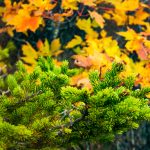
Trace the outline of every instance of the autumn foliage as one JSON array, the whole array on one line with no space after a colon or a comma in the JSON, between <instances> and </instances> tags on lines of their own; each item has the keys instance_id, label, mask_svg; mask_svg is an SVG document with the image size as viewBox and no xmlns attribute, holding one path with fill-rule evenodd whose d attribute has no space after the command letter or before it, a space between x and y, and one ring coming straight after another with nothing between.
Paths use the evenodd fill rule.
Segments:
<instances>
[{"instance_id":1,"label":"autumn foliage","mask_svg":"<svg viewBox=\"0 0 150 150\"><path fill-rule=\"evenodd\" d=\"M135 85L150 86L150 78L148 77L150 69L150 63L149 59L150 49L150 42L149 38L150 34L149 15L150 7L149 3L145 3L138 0L61 0L63 1L55 0L32 0L15 2L17 1L4 0L4 6L0 7L0 13L2 20L6 25L1 29L1 33L7 31L10 36L15 37L15 32L20 32L28 37L28 31L35 32L40 29L48 28L46 22L51 21L52 32L51 39L39 37L36 41L36 45L33 46L28 40L22 46L22 58L28 71L32 71L34 66L36 65L36 61L39 56L52 56L56 57L63 55L63 52L72 51L72 59L74 59L76 65L85 69L80 75L73 77L72 85L78 85L81 83L86 86L88 84L81 81L86 81L88 71L92 69L97 69L103 74L109 67L113 61L119 62L121 61L126 64L126 71L122 75L124 76L133 75L136 79ZM69 38L64 42L65 37L61 37L61 27L64 26L68 22L74 22L70 28L73 30L75 28L79 30L79 32L74 32L71 38ZM56 64L61 64L57 61L56 59Z\"/></svg>"}]
</instances>

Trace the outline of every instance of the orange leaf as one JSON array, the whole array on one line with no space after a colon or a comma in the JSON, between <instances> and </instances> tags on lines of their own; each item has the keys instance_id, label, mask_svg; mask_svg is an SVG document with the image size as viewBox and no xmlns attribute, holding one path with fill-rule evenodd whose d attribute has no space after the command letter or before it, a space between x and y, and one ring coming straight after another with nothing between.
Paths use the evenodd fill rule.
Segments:
<instances>
[{"instance_id":1,"label":"orange leaf","mask_svg":"<svg viewBox=\"0 0 150 150\"><path fill-rule=\"evenodd\" d=\"M92 66L92 62L90 58L88 57L87 57L80 55L73 55L72 58L75 59L74 64L80 67L86 68L90 68Z\"/></svg>"},{"instance_id":2,"label":"orange leaf","mask_svg":"<svg viewBox=\"0 0 150 150\"><path fill-rule=\"evenodd\" d=\"M17 14L7 14L4 16L6 21L8 25L13 25L18 32L24 32L28 30L29 29L34 32L39 26L41 23L42 25L42 18L39 16L40 17L36 16L31 16L30 12L27 11L28 8L23 8L25 9L20 9Z\"/></svg>"},{"instance_id":3,"label":"orange leaf","mask_svg":"<svg viewBox=\"0 0 150 150\"><path fill-rule=\"evenodd\" d=\"M43 49L43 44L42 40L39 39L37 43L36 44L37 48L39 49Z\"/></svg>"},{"instance_id":4,"label":"orange leaf","mask_svg":"<svg viewBox=\"0 0 150 150\"><path fill-rule=\"evenodd\" d=\"M105 21L101 15L95 11L91 12L92 11L88 11L91 17L95 19L95 20L102 29L104 27L104 23Z\"/></svg>"},{"instance_id":5,"label":"orange leaf","mask_svg":"<svg viewBox=\"0 0 150 150\"><path fill-rule=\"evenodd\" d=\"M146 48L142 43L141 45L141 50L140 48L137 52L139 57L143 60L150 60L148 56L150 53L150 48Z\"/></svg>"},{"instance_id":6,"label":"orange leaf","mask_svg":"<svg viewBox=\"0 0 150 150\"><path fill-rule=\"evenodd\" d=\"M146 36L150 36L150 32L140 32L140 35L148 37Z\"/></svg>"},{"instance_id":7,"label":"orange leaf","mask_svg":"<svg viewBox=\"0 0 150 150\"><path fill-rule=\"evenodd\" d=\"M91 6L95 6L97 4L93 3L97 1L95 0L81 0L81 3L85 4L83 5Z\"/></svg>"},{"instance_id":8,"label":"orange leaf","mask_svg":"<svg viewBox=\"0 0 150 150\"><path fill-rule=\"evenodd\" d=\"M31 17L27 18L24 18L24 20L22 20L21 24L16 26L17 31L19 32L23 32L29 29L34 32L35 32L35 30L40 26L38 25L42 24L42 19L39 17Z\"/></svg>"}]
</instances>

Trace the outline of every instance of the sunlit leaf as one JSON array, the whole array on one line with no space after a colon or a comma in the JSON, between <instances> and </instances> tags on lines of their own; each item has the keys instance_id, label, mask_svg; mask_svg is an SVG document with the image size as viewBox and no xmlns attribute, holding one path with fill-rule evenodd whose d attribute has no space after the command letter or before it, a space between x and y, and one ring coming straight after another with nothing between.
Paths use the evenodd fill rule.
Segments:
<instances>
[{"instance_id":1,"label":"sunlit leaf","mask_svg":"<svg viewBox=\"0 0 150 150\"><path fill-rule=\"evenodd\" d=\"M34 5L40 9L41 10L51 10L57 5L55 4L57 3L51 4L49 0L29 0L30 4Z\"/></svg>"},{"instance_id":2,"label":"sunlit leaf","mask_svg":"<svg viewBox=\"0 0 150 150\"><path fill-rule=\"evenodd\" d=\"M80 0L63 0L62 3L62 7L63 9L67 9L78 10L78 6L77 5Z\"/></svg>"},{"instance_id":3,"label":"sunlit leaf","mask_svg":"<svg viewBox=\"0 0 150 150\"><path fill-rule=\"evenodd\" d=\"M129 24L136 24L134 25L138 24L141 25L145 25L146 23L144 20L149 17L149 13L146 12L143 7L141 7L136 11L134 16L129 16Z\"/></svg>"},{"instance_id":4,"label":"sunlit leaf","mask_svg":"<svg viewBox=\"0 0 150 150\"><path fill-rule=\"evenodd\" d=\"M61 45L60 43L60 39L58 38L56 39L54 39L51 43L51 49L52 53L60 49Z\"/></svg>"},{"instance_id":5,"label":"sunlit leaf","mask_svg":"<svg viewBox=\"0 0 150 150\"><path fill-rule=\"evenodd\" d=\"M117 34L122 36L125 37L126 40L135 40L133 39L138 38L138 34L132 29L130 28L129 27L127 31L117 32Z\"/></svg>"},{"instance_id":6,"label":"sunlit leaf","mask_svg":"<svg viewBox=\"0 0 150 150\"><path fill-rule=\"evenodd\" d=\"M28 43L27 44L22 46L23 56L21 59L26 63L25 66L28 71L29 72L33 71L34 66L35 68L37 57L38 59L38 55L34 48Z\"/></svg>"},{"instance_id":7,"label":"sunlit leaf","mask_svg":"<svg viewBox=\"0 0 150 150\"><path fill-rule=\"evenodd\" d=\"M101 15L95 11L89 11L89 13L92 19L93 17L95 20L102 29L104 26L104 22L105 22L102 16L103 15Z\"/></svg>"},{"instance_id":8,"label":"sunlit leaf","mask_svg":"<svg viewBox=\"0 0 150 150\"><path fill-rule=\"evenodd\" d=\"M65 48L72 48L82 43L82 38L80 36L76 35L75 35L74 39L73 39L69 42L67 44Z\"/></svg>"},{"instance_id":9,"label":"sunlit leaf","mask_svg":"<svg viewBox=\"0 0 150 150\"><path fill-rule=\"evenodd\" d=\"M95 0L81 0L79 1L85 5L90 6L96 6L95 2L97 1Z\"/></svg>"},{"instance_id":10,"label":"sunlit leaf","mask_svg":"<svg viewBox=\"0 0 150 150\"><path fill-rule=\"evenodd\" d=\"M81 73L81 74L73 76L71 79L70 84L71 85L83 88L86 88L90 90L92 89L92 87L88 77L88 72L85 71Z\"/></svg>"},{"instance_id":11,"label":"sunlit leaf","mask_svg":"<svg viewBox=\"0 0 150 150\"><path fill-rule=\"evenodd\" d=\"M86 19L78 19L76 24L78 28L86 32L89 36L97 38L98 37L98 33L92 29L92 24L90 18Z\"/></svg>"}]
</instances>

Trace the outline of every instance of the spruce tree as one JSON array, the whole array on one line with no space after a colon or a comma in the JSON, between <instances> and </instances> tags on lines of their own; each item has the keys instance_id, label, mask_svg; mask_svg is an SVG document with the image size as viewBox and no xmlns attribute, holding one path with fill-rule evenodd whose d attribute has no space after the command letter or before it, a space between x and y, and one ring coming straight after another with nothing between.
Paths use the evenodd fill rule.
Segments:
<instances>
[{"instance_id":1,"label":"spruce tree","mask_svg":"<svg viewBox=\"0 0 150 150\"><path fill-rule=\"evenodd\" d=\"M9 75L4 79L0 78L0 86L2 90L0 97L0 149L42 149L46 148L50 149L57 148L66 148L82 144L86 142L97 142L112 141L116 134L121 134L133 128L138 128L139 124L144 120L150 120L150 109L148 105L148 100L145 95L150 92L150 88L146 88L134 90L134 80L132 77L122 78L118 74L124 69L124 65L120 63L113 63L112 69L107 71L103 79L100 79L98 71L90 71L89 78L94 90L90 91L84 88L80 88L74 87L69 84L70 77L77 73L78 69L69 69L67 61L64 61L60 67L55 65L50 57L46 58L40 58L37 66L32 73L28 74L22 63L18 61L17 66L18 70L13 74Z\"/></svg>"}]
</instances>

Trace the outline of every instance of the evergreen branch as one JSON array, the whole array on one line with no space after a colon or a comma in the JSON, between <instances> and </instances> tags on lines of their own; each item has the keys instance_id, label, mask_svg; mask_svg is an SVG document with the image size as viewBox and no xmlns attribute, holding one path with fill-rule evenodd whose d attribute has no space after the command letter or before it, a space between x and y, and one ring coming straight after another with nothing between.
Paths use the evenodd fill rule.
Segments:
<instances>
[{"instance_id":1,"label":"evergreen branch","mask_svg":"<svg viewBox=\"0 0 150 150\"><path fill-rule=\"evenodd\" d=\"M40 148L51 145L58 146L64 146L64 143L71 144L69 143L76 144L78 140L82 142L86 141L89 142L94 139L103 142L104 140L109 141L113 140L115 135L122 133L132 128L137 128L143 120L150 120L150 109L148 105L148 100L145 95L150 92L150 88L148 88L133 90L134 83L133 78L128 77L126 80L119 77L119 73L123 70L123 64L113 64L113 68L106 73L103 80L100 79L99 72L93 71L89 77L93 88L93 92L88 91L88 90L70 86L68 81L70 77L68 71L67 63L62 67L55 66L50 58L47 61L44 57L39 60L39 68L35 70L32 74L27 74L27 73L20 62L18 66L19 68L14 75L8 75L5 80L6 82L5 89L11 89L4 92L6 96L0 96L0 132L5 133L0 136L0 142L5 143L8 149L10 148L10 142L19 149L28 147L35 148L37 144ZM2 85L4 79L2 77ZM25 72L27 75L23 76ZM3 138L4 135L7 138Z\"/></svg>"},{"instance_id":2,"label":"evergreen branch","mask_svg":"<svg viewBox=\"0 0 150 150\"><path fill-rule=\"evenodd\" d=\"M51 131L62 128L68 127L68 128L72 127L75 123L77 123L81 121L85 118L87 110L84 110L82 116L76 119L74 119L76 120L72 122L72 121L69 123L61 125L56 126L48 130L50 130ZM70 110L70 112L71 112L71 111Z\"/></svg>"},{"instance_id":3,"label":"evergreen branch","mask_svg":"<svg viewBox=\"0 0 150 150\"><path fill-rule=\"evenodd\" d=\"M8 95L10 92L10 90L5 90L7 91L0 90L0 96L4 95Z\"/></svg>"},{"instance_id":4,"label":"evergreen branch","mask_svg":"<svg viewBox=\"0 0 150 150\"><path fill-rule=\"evenodd\" d=\"M40 90L38 92L31 94L33 95L27 96L26 97L26 98L18 101L18 102L15 103L15 105L22 104L28 101L29 102L33 101L32 98L34 98L34 97L39 95L43 93L42 92L44 91Z\"/></svg>"}]
</instances>

